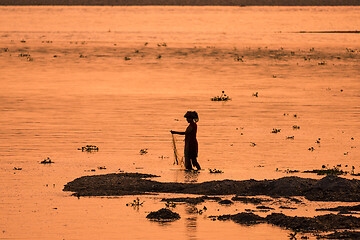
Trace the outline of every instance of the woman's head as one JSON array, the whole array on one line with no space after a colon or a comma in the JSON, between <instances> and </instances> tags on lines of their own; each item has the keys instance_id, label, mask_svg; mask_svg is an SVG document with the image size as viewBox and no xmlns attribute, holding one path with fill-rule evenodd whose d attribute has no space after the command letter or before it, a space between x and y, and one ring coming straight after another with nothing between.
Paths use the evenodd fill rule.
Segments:
<instances>
[{"instance_id":1,"label":"woman's head","mask_svg":"<svg viewBox=\"0 0 360 240\"><path fill-rule=\"evenodd\" d=\"M184 116L187 120L189 123L193 121L196 122L200 121L199 120L199 119L198 115L196 111L188 111Z\"/></svg>"}]
</instances>

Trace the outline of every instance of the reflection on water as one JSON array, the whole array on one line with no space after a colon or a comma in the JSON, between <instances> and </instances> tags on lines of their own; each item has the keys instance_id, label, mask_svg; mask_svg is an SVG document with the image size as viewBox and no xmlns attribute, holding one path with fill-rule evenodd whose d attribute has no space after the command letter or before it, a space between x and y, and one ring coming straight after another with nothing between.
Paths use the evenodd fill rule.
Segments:
<instances>
[{"instance_id":1,"label":"reflection on water","mask_svg":"<svg viewBox=\"0 0 360 240\"><path fill-rule=\"evenodd\" d=\"M185 178L184 182L187 183L194 183L198 182L198 178L199 172L197 171L185 171Z\"/></svg>"},{"instance_id":2,"label":"reflection on water","mask_svg":"<svg viewBox=\"0 0 360 240\"><path fill-rule=\"evenodd\" d=\"M265 225L250 228L227 222L211 222L205 216L234 212L234 208L220 208L216 202L206 202L208 212L202 216L193 212L189 206L179 204L176 209L182 217L179 221L165 224L154 223L145 219L146 214L164 206L157 196L139 196L145 203L136 211L125 204L137 198L132 196L113 199L101 198L77 198L62 192L63 185L75 178L85 175L112 173L122 171L151 173L161 176L157 181L195 182L224 179L267 179L289 176L286 170L310 170L326 165L330 167L340 164L345 168L358 170L360 127L359 41L358 34L299 34L295 31L318 31L355 30L360 24L360 7L354 7L151 7L0 7L0 54L0 125L0 182L1 186L0 211L0 238L27 239L31 236L38 239L71 238L87 239L96 238L117 239L120 235L130 239L144 239L149 231L154 238L163 239L170 236L175 239L231 239L235 236L244 239L285 239L287 231ZM208 171L186 172L173 165L173 154L170 129L186 129L187 123L182 117L187 110L196 110L201 117L198 124L199 162L202 167L223 170L222 174L212 174ZM211 102L210 98L220 94L223 89L233 100L226 102ZM76 150L88 144L99 146L99 151L91 154ZM48 156L56 163L49 165L39 164ZM319 178L315 175L298 173L297 176ZM295 213L301 215L310 214L303 209ZM140 149L147 149L147 154L139 154ZM180 137L177 151L182 152ZM273 128L281 130L273 134Z\"/></svg>"}]
</instances>

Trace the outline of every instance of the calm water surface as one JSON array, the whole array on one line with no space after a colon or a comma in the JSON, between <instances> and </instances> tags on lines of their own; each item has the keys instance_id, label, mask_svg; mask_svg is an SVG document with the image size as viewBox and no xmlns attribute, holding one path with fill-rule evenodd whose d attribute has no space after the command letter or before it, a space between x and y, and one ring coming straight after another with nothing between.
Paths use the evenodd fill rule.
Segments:
<instances>
[{"instance_id":1,"label":"calm water surface","mask_svg":"<svg viewBox=\"0 0 360 240\"><path fill-rule=\"evenodd\" d=\"M139 210L124 206L136 197L104 198L76 198L62 191L63 185L75 178L85 175L110 173L119 171L148 173L160 175L159 181L198 182L221 179L269 179L287 176L286 169L305 171L340 164L344 170L359 169L360 109L360 34L314 33L300 34L299 31L349 31L360 30L360 7L73 7L0 7L0 180L1 184L0 213L0 239L138 239L151 238L166 239L171 235L175 239L287 239L287 231L267 225L249 227L227 222L211 222L206 216L240 212L253 205L237 204L232 208L222 207L214 202L205 202L208 210L204 215L195 214L191 206L179 204L175 210L183 217L178 222L162 224L146 221L145 215L164 206L159 200L166 195L139 197L146 202ZM184 130L187 125L183 115L188 110L197 110L201 119L198 124L199 162L205 170L197 174L182 172L178 166L174 166L170 130ZM312 211L325 203L308 203L297 210L284 210L284 214L310 216L317 213ZM98 145L101 151L94 153L84 153L76 149L87 144ZM223 90L233 99L227 102L211 102L210 98L220 94ZM49 166L38 163L48 156L56 163ZM208 173L208 168L222 169L225 173L216 175ZM319 178L311 174L298 173L293 175L304 177ZM178 136L177 143L180 154L183 142ZM148 154L140 155L139 150L148 148ZM278 133L272 133L273 128L282 130Z\"/></svg>"}]
</instances>

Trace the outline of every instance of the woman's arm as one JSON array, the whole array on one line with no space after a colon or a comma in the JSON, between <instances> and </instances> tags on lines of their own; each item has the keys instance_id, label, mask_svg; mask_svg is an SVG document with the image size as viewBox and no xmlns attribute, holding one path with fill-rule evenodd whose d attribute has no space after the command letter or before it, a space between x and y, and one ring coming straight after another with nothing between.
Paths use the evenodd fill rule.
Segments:
<instances>
[{"instance_id":1,"label":"woman's arm","mask_svg":"<svg viewBox=\"0 0 360 240\"><path fill-rule=\"evenodd\" d=\"M185 132L180 132L171 130L170 132L173 134L184 135L185 135Z\"/></svg>"}]
</instances>

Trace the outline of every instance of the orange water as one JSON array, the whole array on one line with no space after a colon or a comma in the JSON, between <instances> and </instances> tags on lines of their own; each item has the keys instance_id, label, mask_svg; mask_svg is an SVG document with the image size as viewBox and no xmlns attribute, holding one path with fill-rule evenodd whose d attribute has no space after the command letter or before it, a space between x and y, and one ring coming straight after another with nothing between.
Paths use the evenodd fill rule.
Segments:
<instances>
[{"instance_id":1,"label":"orange water","mask_svg":"<svg viewBox=\"0 0 360 240\"><path fill-rule=\"evenodd\" d=\"M164 195L139 197L146 202L138 210L124 205L136 197L104 198L76 198L62 191L63 185L79 176L116 172L120 169L129 172L140 172L160 175L159 181L197 182L222 179L271 179L290 175L283 171L287 169L303 171L340 164L344 170L359 169L360 57L359 34L337 34L333 33L299 34L298 31L343 31L360 30L360 7L74 7L0 7L0 133L0 179L1 183L0 214L0 239L166 239L170 237L176 239L287 239L288 231L264 224L252 227L241 226L230 222L213 222L205 217L216 214L235 213L254 206L237 203L234 207L223 207L213 202L204 203L209 210L203 215L192 213L188 205L179 205L174 209L183 217L178 222L164 224L154 223L145 219L146 214L165 206L159 201ZM174 165L170 129L181 131L187 127L182 115L188 110L197 110L201 119L198 124L199 162L205 170L197 174L187 174ZM309 216L314 214L313 210L325 203L308 203L310 207L299 207L298 211L284 210L285 214ZM223 89L233 100L226 102L211 102L210 98L220 94ZM101 151L91 154L76 149L88 144L98 145ZM48 156L56 163L47 166L38 163ZM215 175L208 172L208 168L221 169L225 173ZM311 174L298 173L291 175L319 178ZM148 154L140 155L138 150L148 148ZM30 61L24 57L18 57L22 53L31 55ZM181 154L182 142L179 136L177 144ZM271 133L273 128L282 129L278 134ZM233 60L238 55L243 57L243 62ZM297 125L301 128L295 131L292 125ZM99 166L105 166L107 170L98 170ZM314 142L320 137L320 145ZM294 140L285 138L294 135ZM167 46L156 46L165 42ZM14 167L23 169L17 172Z\"/></svg>"}]
</instances>

